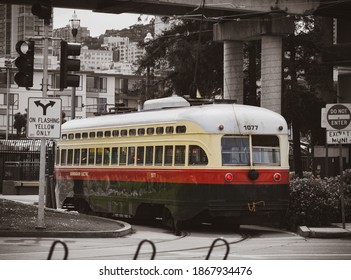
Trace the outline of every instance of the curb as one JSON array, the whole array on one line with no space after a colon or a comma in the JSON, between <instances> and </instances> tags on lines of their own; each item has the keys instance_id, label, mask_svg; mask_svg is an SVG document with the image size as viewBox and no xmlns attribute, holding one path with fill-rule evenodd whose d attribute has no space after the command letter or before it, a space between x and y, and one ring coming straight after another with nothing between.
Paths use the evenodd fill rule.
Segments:
<instances>
[{"instance_id":1,"label":"curb","mask_svg":"<svg viewBox=\"0 0 351 280\"><path fill-rule=\"evenodd\" d=\"M122 228L117 230L109 231L45 231L41 229L30 231L22 232L24 231L10 231L0 230L0 237L48 237L53 238L51 237L74 238L109 238L122 237L132 233L132 228L130 224L120 221L116 221Z\"/></svg>"},{"instance_id":2,"label":"curb","mask_svg":"<svg viewBox=\"0 0 351 280\"><path fill-rule=\"evenodd\" d=\"M326 228L309 228L305 226L300 226L297 231L298 234L303 237L310 238L341 238L351 236L351 232L349 230L341 228L336 227Z\"/></svg>"}]
</instances>

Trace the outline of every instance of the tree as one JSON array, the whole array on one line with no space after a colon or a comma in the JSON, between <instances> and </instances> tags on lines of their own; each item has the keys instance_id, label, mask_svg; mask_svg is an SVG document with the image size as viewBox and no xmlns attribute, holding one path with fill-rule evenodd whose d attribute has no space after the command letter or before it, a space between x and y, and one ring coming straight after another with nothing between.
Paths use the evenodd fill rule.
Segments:
<instances>
[{"instance_id":1,"label":"tree","mask_svg":"<svg viewBox=\"0 0 351 280\"><path fill-rule=\"evenodd\" d=\"M218 88L222 88L223 76L223 47L221 43L217 43L212 40L212 23L199 21L184 20L180 23L175 25L161 36L145 44L146 53L139 63L138 74L145 73L150 69L149 75L160 74L165 85L165 96L175 93L181 96L194 94L194 88L198 89L203 97L212 97ZM200 38L200 24L202 24L202 29Z\"/></svg>"},{"instance_id":2,"label":"tree","mask_svg":"<svg viewBox=\"0 0 351 280\"><path fill-rule=\"evenodd\" d=\"M325 104L320 97L324 95L322 91L327 91L329 95L333 95L332 80L330 69L326 66L322 65L318 62L318 58L324 46L323 37L324 30L320 28L323 19L316 17L308 16L306 17L296 17L296 33L287 37L285 41L284 80L283 107L283 115L292 126L293 130L293 150L295 171L298 176L302 178L302 172L301 149L300 140L301 134L307 134L311 135L311 145L324 143L326 137L321 137L323 134L320 124L321 109Z\"/></svg>"},{"instance_id":3,"label":"tree","mask_svg":"<svg viewBox=\"0 0 351 280\"><path fill-rule=\"evenodd\" d=\"M27 115L27 114L16 113L14 116L14 121L13 126L16 130L16 134L17 136L21 136L21 135L26 133Z\"/></svg>"}]
</instances>

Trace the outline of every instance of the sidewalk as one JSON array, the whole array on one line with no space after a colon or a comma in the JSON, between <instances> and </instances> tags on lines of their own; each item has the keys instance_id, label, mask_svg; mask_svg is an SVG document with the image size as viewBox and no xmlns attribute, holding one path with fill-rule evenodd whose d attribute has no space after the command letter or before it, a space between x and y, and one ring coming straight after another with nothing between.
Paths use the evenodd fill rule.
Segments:
<instances>
[{"instance_id":1,"label":"sidewalk","mask_svg":"<svg viewBox=\"0 0 351 280\"><path fill-rule=\"evenodd\" d=\"M329 227L320 228L322 227L312 227L300 226L297 233L301 236L303 237L314 238L337 238L350 237L351 235L351 223L346 223L345 225L345 229L344 229L342 224L340 223L336 223Z\"/></svg>"}]
</instances>

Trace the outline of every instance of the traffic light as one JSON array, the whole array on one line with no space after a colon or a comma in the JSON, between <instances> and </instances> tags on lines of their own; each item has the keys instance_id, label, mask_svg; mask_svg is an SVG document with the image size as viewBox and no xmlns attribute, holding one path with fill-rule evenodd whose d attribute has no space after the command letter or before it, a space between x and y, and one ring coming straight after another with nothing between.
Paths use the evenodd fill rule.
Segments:
<instances>
[{"instance_id":1,"label":"traffic light","mask_svg":"<svg viewBox=\"0 0 351 280\"><path fill-rule=\"evenodd\" d=\"M16 50L19 55L20 56L15 59L15 64L18 69L18 73L15 74L14 81L21 87L33 87L34 57L34 41L24 41L22 40L17 42L16 46Z\"/></svg>"},{"instance_id":2,"label":"traffic light","mask_svg":"<svg viewBox=\"0 0 351 280\"><path fill-rule=\"evenodd\" d=\"M69 58L69 56L79 56L81 51L81 45L77 43L68 43L65 41L61 41L60 74L60 89L62 90L68 87L79 87L80 77L78 75L71 74L67 72L74 71L80 71L80 60L73 58Z\"/></svg>"}]
</instances>

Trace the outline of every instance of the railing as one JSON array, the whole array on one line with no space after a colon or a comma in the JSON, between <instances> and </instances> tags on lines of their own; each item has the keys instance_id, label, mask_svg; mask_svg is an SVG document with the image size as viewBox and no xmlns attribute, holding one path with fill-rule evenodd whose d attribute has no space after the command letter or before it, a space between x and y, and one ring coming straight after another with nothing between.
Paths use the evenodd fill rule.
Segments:
<instances>
[{"instance_id":1,"label":"railing","mask_svg":"<svg viewBox=\"0 0 351 280\"><path fill-rule=\"evenodd\" d=\"M37 181L39 177L40 162L25 162L11 161L7 161L6 163L5 161L4 171L5 175L4 178L5 180L26 181Z\"/></svg>"}]
</instances>

